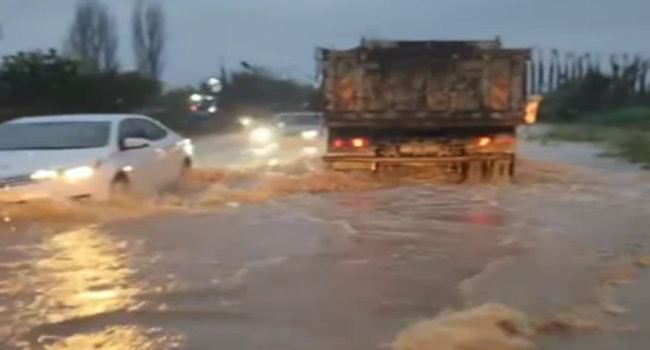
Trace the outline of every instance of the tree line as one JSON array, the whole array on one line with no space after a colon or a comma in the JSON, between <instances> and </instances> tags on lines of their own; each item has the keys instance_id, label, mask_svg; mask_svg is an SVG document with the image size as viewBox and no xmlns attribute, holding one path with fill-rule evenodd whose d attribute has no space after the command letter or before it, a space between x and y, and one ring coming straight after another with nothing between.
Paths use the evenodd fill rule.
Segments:
<instances>
[{"instance_id":1,"label":"tree line","mask_svg":"<svg viewBox=\"0 0 650 350\"><path fill-rule=\"evenodd\" d=\"M106 73L119 71L120 66L118 56L119 47L120 43L116 21L108 6L98 0L85 0L78 3L73 21L69 29L64 46L64 54L79 61L88 72L93 73L101 72ZM165 12L160 2L151 0L137 0L132 11L131 24L131 43L136 63L136 71L142 76L160 80L164 66L165 51L167 42L167 28Z\"/></svg>"},{"instance_id":2,"label":"tree line","mask_svg":"<svg viewBox=\"0 0 650 350\"><path fill-rule=\"evenodd\" d=\"M162 81L167 61L167 19L161 0L137 0L132 11L130 27L130 45L135 61L135 69L124 69L120 61L121 42L116 19L107 5L99 0L81 0L77 5L74 16L66 35L62 47L30 52L20 52L3 57L0 67L0 121L26 115L70 113L106 113L157 110L154 116L181 128L189 113L187 97L199 89L199 85L168 89ZM270 70L248 64L230 72L223 67L215 66L224 83L222 101L226 111L238 112L249 106L265 110L276 108L302 108L315 94L315 89L310 85L280 77ZM231 112L220 118L235 119Z\"/></svg>"},{"instance_id":3,"label":"tree line","mask_svg":"<svg viewBox=\"0 0 650 350\"><path fill-rule=\"evenodd\" d=\"M633 118L645 118L650 121L650 108L650 94L649 84L650 58L627 53L605 55L589 53L580 54L555 50L544 52L537 50L529 65L529 93L546 95L541 106L541 119L548 121L570 122L583 120L589 117L602 119L604 114L609 114L611 118L615 118L616 111L633 108L639 115Z\"/></svg>"},{"instance_id":4,"label":"tree line","mask_svg":"<svg viewBox=\"0 0 650 350\"><path fill-rule=\"evenodd\" d=\"M187 103L189 95L197 91L200 86L192 86L170 89L163 84L162 79L167 61L167 18L161 0L137 0L132 11L130 27L130 47L135 59L135 68L128 70L121 65L119 53L122 44L115 18L107 5L99 0L81 0L77 6L62 48L16 53L4 57L0 63L0 121L23 115L63 113L130 112L146 109L164 111L155 115L168 123L182 128L189 112ZM586 115L601 113L636 107L642 117L650 120L645 108L650 111L650 91L648 87L650 59L641 55L625 54L600 55L596 54L536 50L528 70L529 93L546 95L541 107L541 119L551 121L575 121ZM237 114L313 108L318 105L318 95L313 85L284 78L261 66L243 62L239 69L228 71L222 66L214 65L224 85L221 100L225 119L234 120Z\"/></svg>"},{"instance_id":5,"label":"tree line","mask_svg":"<svg viewBox=\"0 0 650 350\"><path fill-rule=\"evenodd\" d=\"M107 6L98 0L85 0L78 3L73 20L69 28L62 48L17 53L3 57L0 67L0 119L5 120L19 115L30 114L90 112L116 112L133 110L153 101L162 91L161 77L165 55L166 33L165 13L160 3L153 0L137 0L132 16L132 47L137 64L135 70L122 70L119 61L120 40L115 19Z\"/></svg>"}]
</instances>

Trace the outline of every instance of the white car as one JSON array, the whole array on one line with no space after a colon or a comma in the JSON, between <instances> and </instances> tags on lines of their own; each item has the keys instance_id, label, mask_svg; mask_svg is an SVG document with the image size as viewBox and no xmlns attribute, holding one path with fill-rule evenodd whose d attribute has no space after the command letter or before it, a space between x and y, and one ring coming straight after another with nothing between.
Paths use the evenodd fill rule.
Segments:
<instances>
[{"instance_id":1,"label":"white car","mask_svg":"<svg viewBox=\"0 0 650 350\"><path fill-rule=\"evenodd\" d=\"M20 202L36 199L89 198L106 201L115 192L132 192L138 194L154 193L180 179L186 170L191 167L193 158L193 147L192 143L151 118L142 115L120 114L87 114L26 117L0 124L0 201Z\"/></svg>"}]
</instances>

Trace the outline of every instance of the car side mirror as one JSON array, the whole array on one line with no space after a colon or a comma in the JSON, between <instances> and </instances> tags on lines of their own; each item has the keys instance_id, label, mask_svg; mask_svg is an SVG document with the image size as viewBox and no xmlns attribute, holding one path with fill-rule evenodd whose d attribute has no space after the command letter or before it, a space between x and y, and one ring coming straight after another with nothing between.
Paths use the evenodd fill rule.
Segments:
<instances>
[{"instance_id":1,"label":"car side mirror","mask_svg":"<svg viewBox=\"0 0 650 350\"><path fill-rule=\"evenodd\" d=\"M149 140L142 138L125 138L122 144L122 149L124 150L139 149L148 147L150 144Z\"/></svg>"}]
</instances>

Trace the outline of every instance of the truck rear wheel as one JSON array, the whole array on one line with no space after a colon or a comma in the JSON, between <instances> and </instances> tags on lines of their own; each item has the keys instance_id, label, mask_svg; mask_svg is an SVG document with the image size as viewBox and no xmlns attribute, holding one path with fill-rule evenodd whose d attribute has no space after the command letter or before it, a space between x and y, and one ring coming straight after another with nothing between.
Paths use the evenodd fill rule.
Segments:
<instances>
[{"instance_id":1,"label":"truck rear wheel","mask_svg":"<svg viewBox=\"0 0 650 350\"><path fill-rule=\"evenodd\" d=\"M500 183L510 182L514 178L515 166L515 157L513 156L508 159L498 160L491 162L489 171L488 175L489 179L493 182Z\"/></svg>"},{"instance_id":2,"label":"truck rear wheel","mask_svg":"<svg viewBox=\"0 0 650 350\"><path fill-rule=\"evenodd\" d=\"M509 182L512 178L514 174L514 158L507 160L485 161L470 161L464 164L462 173L464 182L469 183L491 182L500 183Z\"/></svg>"},{"instance_id":3,"label":"truck rear wheel","mask_svg":"<svg viewBox=\"0 0 650 350\"><path fill-rule=\"evenodd\" d=\"M466 163L464 168L465 182L469 183L473 183L482 182L484 175L484 166L483 162L479 161L471 161Z\"/></svg>"},{"instance_id":4,"label":"truck rear wheel","mask_svg":"<svg viewBox=\"0 0 650 350\"><path fill-rule=\"evenodd\" d=\"M492 163L491 180L494 182L499 183L508 182L511 177L511 160L500 160Z\"/></svg>"}]
</instances>

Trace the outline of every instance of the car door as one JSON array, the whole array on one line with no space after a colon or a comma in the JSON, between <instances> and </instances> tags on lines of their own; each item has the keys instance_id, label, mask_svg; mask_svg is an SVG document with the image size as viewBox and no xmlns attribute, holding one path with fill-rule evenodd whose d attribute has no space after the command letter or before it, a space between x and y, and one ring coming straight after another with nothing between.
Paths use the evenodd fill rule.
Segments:
<instances>
[{"instance_id":1,"label":"car door","mask_svg":"<svg viewBox=\"0 0 650 350\"><path fill-rule=\"evenodd\" d=\"M174 181L179 177L185 158L185 154L182 146L179 142L183 139L157 122L152 120L142 119L141 122L146 130L147 137L152 143L156 150L162 169L160 169L160 175L163 176L163 182L170 183Z\"/></svg>"},{"instance_id":2,"label":"car door","mask_svg":"<svg viewBox=\"0 0 650 350\"><path fill-rule=\"evenodd\" d=\"M142 190L146 192L155 191L162 185L164 178L160 173L164 168L162 159L155 143L151 141L146 129L146 124L142 123L141 119L133 118L129 118L121 121L118 130L118 143L121 148L126 138L139 138L146 139L152 143L147 147L126 150L122 149L119 155L120 166L129 168L129 179L135 190L139 192Z\"/></svg>"}]
</instances>

